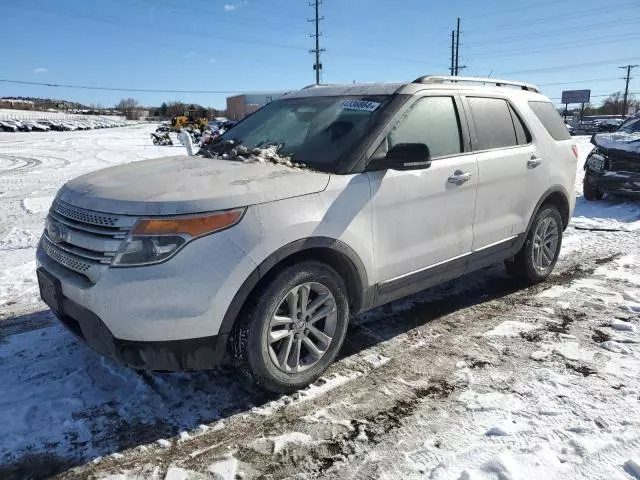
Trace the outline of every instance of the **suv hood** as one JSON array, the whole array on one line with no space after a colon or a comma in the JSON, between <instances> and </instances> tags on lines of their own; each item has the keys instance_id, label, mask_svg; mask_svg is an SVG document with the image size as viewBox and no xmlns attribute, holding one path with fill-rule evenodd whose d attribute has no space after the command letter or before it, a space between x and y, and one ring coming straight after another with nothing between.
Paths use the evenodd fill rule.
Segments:
<instances>
[{"instance_id":1,"label":"suv hood","mask_svg":"<svg viewBox=\"0 0 640 480\"><path fill-rule=\"evenodd\" d=\"M86 209L108 213L132 215L176 215L221 210L268 202L319 192L326 188L330 175L271 163L245 163L237 161L182 155L129 163L93 172L69 181L59 190L57 198L67 203Z\"/></svg>"},{"instance_id":2,"label":"suv hood","mask_svg":"<svg viewBox=\"0 0 640 480\"><path fill-rule=\"evenodd\" d=\"M636 158L640 158L640 133L615 132L613 133L595 134L592 139L593 144L608 151L615 151L624 154L629 157Z\"/></svg>"}]
</instances>

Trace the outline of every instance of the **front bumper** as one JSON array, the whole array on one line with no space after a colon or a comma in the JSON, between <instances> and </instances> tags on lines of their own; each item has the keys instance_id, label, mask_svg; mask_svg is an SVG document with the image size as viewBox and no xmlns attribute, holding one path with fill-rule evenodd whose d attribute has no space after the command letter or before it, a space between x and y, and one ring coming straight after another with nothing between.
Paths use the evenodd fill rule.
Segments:
<instances>
[{"instance_id":1,"label":"front bumper","mask_svg":"<svg viewBox=\"0 0 640 480\"><path fill-rule=\"evenodd\" d=\"M127 366L137 369L174 372L179 371L190 371L211 369L225 361L226 344L228 340L228 334L223 334L207 337L168 341L147 341L143 342L123 340L116 338L102 320L96 314L66 297L62 296L59 301L61 310L56 314L61 323L76 337L101 354Z\"/></svg>"},{"instance_id":2,"label":"front bumper","mask_svg":"<svg viewBox=\"0 0 640 480\"><path fill-rule=\"evenodd\" d=\"M616 195L635 197L640 197L640 174L632 172L622 172L606 171L603 173L598 173L587 168L585 175L585 182L587 182L592 186L596 187L601 192Z\"/></svg>"}]
</instances>

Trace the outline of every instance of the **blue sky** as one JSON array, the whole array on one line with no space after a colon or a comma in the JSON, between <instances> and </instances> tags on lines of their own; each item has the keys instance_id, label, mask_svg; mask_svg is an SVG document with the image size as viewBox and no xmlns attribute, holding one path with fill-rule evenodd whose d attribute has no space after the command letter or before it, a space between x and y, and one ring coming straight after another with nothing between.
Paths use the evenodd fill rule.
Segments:
<instances>
[{"instance_id":1,"label":"blue sky","mask_svg":"<svg viewBox=\"0 0 640 480\"><path fill-rule=\"evenodd\" d=\"M68 0L62 1L44 0L16 1L0 0L1 79L78 85L170 90L201 90L221 92L200 94L98 91L0 83L0 96L43 96L111 106L124 97L134 97L145 105L158 105L163 101L178 100L223 108L227 95L236 92L298 88L314 82L311 24L305 22L313 13L306 0ZM331 83L410 80L424 74L449 72L450 33L458 16L462 18L461 64L468 66L461 74L502 77L536 83L555 101L563 89L591 88L594 104L604 95L624 88L622 64L640 63L640 0L451 0L444 2L429 0L325 0L320 10L325 19L322 23L323 82ZM629 90L640 91L640 67Z\"/></svg>"}]
</instances>

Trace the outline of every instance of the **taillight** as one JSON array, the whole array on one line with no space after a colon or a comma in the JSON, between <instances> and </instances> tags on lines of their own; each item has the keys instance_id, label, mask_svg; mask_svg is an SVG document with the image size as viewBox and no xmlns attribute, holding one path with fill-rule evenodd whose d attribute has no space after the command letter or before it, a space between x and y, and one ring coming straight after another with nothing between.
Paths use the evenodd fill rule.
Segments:
<instances>
[{"instance_id":1,"label":"taillight","mask_svg":"<svg viewBox=\"0 0 640 480\"><path fill-rule=\"evenodd\" d=\"M573 144L571 148L575 158L577 159L578 157L578 148L576 144Z\"/></svg>"}]
</instances>

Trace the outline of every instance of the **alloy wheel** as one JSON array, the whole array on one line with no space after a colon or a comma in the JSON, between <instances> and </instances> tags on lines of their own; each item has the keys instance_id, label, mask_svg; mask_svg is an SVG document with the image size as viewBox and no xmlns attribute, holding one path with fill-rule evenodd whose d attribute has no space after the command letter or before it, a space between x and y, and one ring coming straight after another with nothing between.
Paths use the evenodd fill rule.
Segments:
<instances>
[{"instance_id":1,"label":"alloy wheel","mask_svg":"<svg viewBox=\"0 0 640 480\"><path fill-rule=\"evenodd\" d=\"M323 358L330 346L336 331L337 321L337 310L334 296L328 288L320 283L314 282L307 282L293 288L283 297L270 321L267 341L270 358L277 368L287 373L300 373L314 366Z\"/></svg>"},{"instance_id":2,"label":"alloy wheel","mask_svg":"<svg viewBox=\"0 0 640 480\"><path fill-rule=\"evenodd\" d=\"M537 227L534 234L532 251L533 259L533 264L536 269L542 272L546 271L552 264L557 251L559 240L559 233L558 226L554 218L548 217L542 220Z\"/></svg>"}]
</instances>

